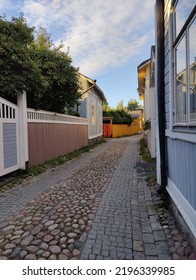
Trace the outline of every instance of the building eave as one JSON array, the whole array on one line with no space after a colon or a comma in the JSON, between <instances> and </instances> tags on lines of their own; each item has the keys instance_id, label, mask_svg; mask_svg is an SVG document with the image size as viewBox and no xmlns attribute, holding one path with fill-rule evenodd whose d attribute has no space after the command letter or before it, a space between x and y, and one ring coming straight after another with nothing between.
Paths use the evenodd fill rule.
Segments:
<instances>
[{"instance_id":1,"label":"building eave","mask_svg":"<svg viewBox=\"0 0 196 280\"><path fill-rule=\"evenodd\" d=\"M145 84L146 70L149 65L150 65L150 61L152 60L148 59L144 61L137 67L138 77L138 92L140 100L142 100L145 92L144 93Z\"/></svg>"},{"instance_id":2,"label":"building eave","mask_svg":"<svg viewBox=\"0 0 196 280\"><path fill-rule=\"evenodd\" d=\"M96 83L96 80L94 80L88 77L81 73L79 73L79 75L84 77L88 82L90 84L90 88L94 88L95 89L97 94L102 102L108 103L107 102L107 100L103 92Z\"/></svg>"}]
</instances>

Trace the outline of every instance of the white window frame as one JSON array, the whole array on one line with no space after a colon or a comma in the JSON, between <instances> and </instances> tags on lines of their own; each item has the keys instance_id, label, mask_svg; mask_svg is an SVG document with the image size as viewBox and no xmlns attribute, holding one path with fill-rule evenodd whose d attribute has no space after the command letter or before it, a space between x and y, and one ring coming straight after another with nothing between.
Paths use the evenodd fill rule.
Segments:
<instances>
[{"instance_id":1,"label":"white window frame","mask_svg":"<svg viewBox=\"0 0 196 280\"><path fill-rule=\"evenodd\" d=\"M189 67L190 63L188 48L189 50L189 30L196 17L196 15L194 14L188 24L186 22L179 33L177 37L176 38L175 26L176 22L174 16L174 20L172 20L173 26L174 27L172 31L173 37L173 41L174 43L172 47L172 54L174 63L173 72L172 77L173 75L173 119L172 117L173 128L178 127L189 127L196 126L196 121L190 121L190 92L189 87L190 81L190 77L189 75L190 71ZM186 121L182 122L177 122L177 116L176 111L177 113L176 94L177 94L176 89L176 62L177 64L176 57L176 50L183 38L185 38L186 50L185 59L186 57ZM174 10L178 3L178 1L174 6Z\"/></svg>"}]
</instances>

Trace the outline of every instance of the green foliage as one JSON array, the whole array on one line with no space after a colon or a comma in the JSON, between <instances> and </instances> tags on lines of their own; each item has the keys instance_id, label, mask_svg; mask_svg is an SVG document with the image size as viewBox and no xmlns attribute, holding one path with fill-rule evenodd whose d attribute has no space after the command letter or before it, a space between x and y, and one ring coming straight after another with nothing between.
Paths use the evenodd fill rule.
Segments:
<instances>
[{"instance_id":1,"label":"green foliage","mask_svg":"<svg viewBox=\"0 0 196 280\"><path fill-rule=\"evenodd\" d=\"M43 44L39 50L39 46L34 46L34 50L32 53L33 58L37 63L41 72L45 87L44 86L38 99L34 95L33 91L27 100L32 100L29 102L33 108L41 108L45 110L58 112L61 113L65 113L65 108L73 108L80 96L79 94L78 71L71 64L71 58L66 54L60 51L48 49L43 49Z\"/></svg>"},{"instance_id":2,"label":"green foliage","mask_svg":"<svg viewBox=\"0 0 196 280\"><path fill-rule=\"evenodd\" d=\"M151 128L151 121L149 120L145 120L144 125L144 130L150 130Z\"/></svg>"},{"instance_id":3,"label":"green foliage","mask_svg":"<svg viewBox=\"0 0 196 280\"><path fill-rule=\"evenodd\" d=\"M156 173L150 175L146 178L146 182L147 181L150 186L151 184L151 186L156 184L157 182L157 178Z\"/></svg>"},{"instance_id":4,"label":"green foliage","mask_svg":"<svg viewBox=\"0 0 196 280\"><path fill-rule=\"evenodd\" d=\"M65 108L73 108L80 96L79 93L78 70L71 65L71 58L68 53L61 52L62 44L58 47L54 47L53 43L50 41L50 37L47 33L45 29L41 28L37 34L37 40L34 39L35 29L27 26L26 21L21 13L20 18L13 18L9 23L5 17L0 17L0 91L0 96L1 96L9 100L16 96L17 92L22 92L24 89L27 93L27 101L28 107L32 107L36 109L40 109L64 113Z\"/></svg>"},{"instance_id":5,"label":"green foliage","mask_svg":"<svg viewBox=\"0 0 196 280\"><path fill-rule=\"evenodd\" d=\"M103 111L103 116L106 117L113 117L113 123L116 124L126 124L131 125L133 119L132 119L131 115L126 112L123 110L110 110L106 111Z\"/></svg>"},{"instance_id":6,"label":"green foliage","mask_svg":"<svg viewBox=\"0 0 196 280\"><path fill-rule=\"evenodd\" d=\"M109 105L107 104L109 103L103 102L102 106L102 110L106 112L106 111L110 111L111 109Z\"/></svg>"},{"instance_id":7,"label":"green foliage","mask_svg":"<svg viewBox=\"0 0 196 280\"><path fill-rule=\"evenodd\" d=\"M126 124L131 125L133 120L131 115L125 111L125 108L123 106L123 102L122 100L118 103L117 108L118 109L114 109L109 106L105 102L102 107L103 111L103 117L113 117L113 124Z\"/></svg>"},{"instance_id":8,"label":"green foliage","mask_svg":"<svg viewBox=\"0 0 196 280\"><path fill-rule=\"evenodd\" d=\"M47 33L46 29L44 28L40 28L38 32L36 32L37 36L36 40L34 41L34 45L38 47L41 50L50 50L53 46L53 44L51 40L50 41L50 37Z\"/></svg>"},{"instance_id":9,"label":"green foliage","mask_svg":"<svg viewBox=\"0 0 196 280\"><path fill-rule=\"evenodd\" d=\"M140 155L141 155L143 160L147 162L154 161L154 160L155 159L151 158L147 145L146 141L143 137L140 141Z\"/></svg>"},{"instance_id":10,"label":"green foliage","mask_svg":"<svg viewBox=\"0 0 196 280\"><path fill-rule=\"evenodd\" d=\"M138 110L139 108L139 104L137 100L135 99L133 100L132 98L128 103L127 110L128 108L128 111Z\"/></svg>"},{"instance_id":11,"label":"green foliage","mask_svg":"<svg viewBox=\"0 0 196 280\"><path fill-rule=\"evenodd\" d=\"M33 41L33 34L34 28L28 27L22 13L19 18L12 18L11 22L6 21L6 17L0 17L0 95L8 99L13 98L17 92L24 90L28 91L29 87L36 92L42 84L41 78L41 74L40 70L35 62L31 59L30 55L30 51L29 47Z\"/></svg>"},{"instance_id":12,"label":"green foliage","mask_svg":"<svg viewBox=\"0 0 196 280\"><path fill-rule=\"evenodd\" d=\"M117 105L117 109L116 107L117 111L121 111L124 110L123 101L122 99Z\"/></svg>"}]
</instances>

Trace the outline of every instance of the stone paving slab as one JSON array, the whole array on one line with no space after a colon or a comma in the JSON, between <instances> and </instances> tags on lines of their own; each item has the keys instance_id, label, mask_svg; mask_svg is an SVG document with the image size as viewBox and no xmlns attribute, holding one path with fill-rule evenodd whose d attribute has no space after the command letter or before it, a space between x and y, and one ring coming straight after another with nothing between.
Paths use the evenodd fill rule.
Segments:
<instances>
[{"instance_id":1,"label":"stone paving slab","mask_svg":"<svg viewBox=\"0 0 196 280\"><path fill-rule=\"evenodd\" d=\"M75 259L122 259L150 259L195 259L195 253L183 234L176 226L175 221L168 211L158 207L162 203L161 198L156 195L156 189L151 189L146 182L145 166L138 153L138 146L140 135L127 138L113 139L98 147L92 152L66 163L60 167L51 170L5 192L0 197L0 259L27 259L31 260L44 259L64 260Z\"/></svg>"},{"instance_id":2,"label":"stone paving slab","mask_svg":"<svg viewBox=\"0 0 196 280\"><path fill-rule=\"evenodd\" d=\"M161 259L164 253L165 259L171 259L169 248L164 240L165 233L159 222L158 216L151 195L151 193L145 182L145 178L140 175L135 167L140 160L138 153L138 137L134 137L129 143L116 171L115 172L109 185L102 198L89 234L82 254L81 259L149 259Z\"/></svg>"}]
</instances>

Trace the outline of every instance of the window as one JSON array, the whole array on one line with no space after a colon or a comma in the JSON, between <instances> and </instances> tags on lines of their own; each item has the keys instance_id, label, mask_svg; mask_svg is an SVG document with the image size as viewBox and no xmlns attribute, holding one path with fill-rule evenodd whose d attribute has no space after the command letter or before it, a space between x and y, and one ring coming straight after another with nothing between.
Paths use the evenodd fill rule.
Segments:
<instances>
[{"instance_id":1,"label":"window","mask_svg":"<svg viewBox=\"0 0 196 280\"><path fill-rule=\"evenodd\" d=\"M192 122L196 122L196 21L195 19L189 30L189 41L190 45L189 60L189 67L190 71L189 73L189 77L190 93L189 91L190 97L190 121Z\"/></svg>"},{"instance_id":2,"label":"window","mask_svg":"<svg viewBox=\"0 0 196 280\"><path fill-rule=\"evenodd\" d=\"M95 108L94 104L91 104L91 115L92 119L91 117L92 123L92 125L95 125Z\"/></svg>"},{"instance_id":3,"label":"window","mask_svg":"<svg viewBox=\"0 0 196 280\"><path fill-rule=\"evenodd\" d=\"M176 15L176 34L177 36L182 29L185 23L192 11L195 3L195 0L180 0L175 2L177 2L175 9Z\"/></svg>"},{"instance_id":4,"label":"window","mask_svg":"<svg viewBox=\"0 0 196 280\"><path fill-rule=\"evenodd\" d=\"M174 8L175 8L175 15L176 21L174 33L176 36L173 47L174 61L174 125L189 126L196 125L196 29L195 10L196 10L194 5L195 1L191 0L186 1L184 0L179 0Z\"/></svg>"},{"instance_id":5,"label":"window","mask_svg":"<svg viewBox=\"0 0 196 280\"><path fill-rule=\"evenodd\" d=\"M186 101L187 97L186 92L186 54L185 47L186 45L185 38L184 36L175 49L176 55L176 73L175 82L176 102L176 121L177 123L186 122L186 115L187 117L186 108Z\"/></svg>"}]
</instances>

